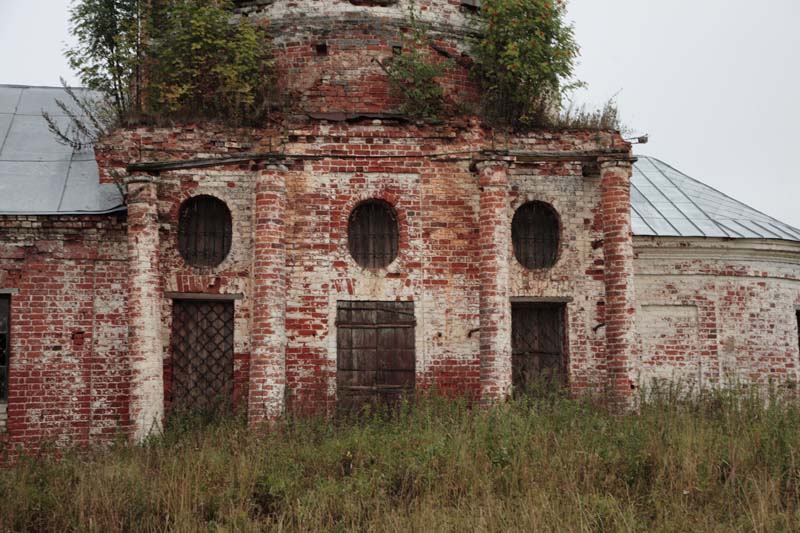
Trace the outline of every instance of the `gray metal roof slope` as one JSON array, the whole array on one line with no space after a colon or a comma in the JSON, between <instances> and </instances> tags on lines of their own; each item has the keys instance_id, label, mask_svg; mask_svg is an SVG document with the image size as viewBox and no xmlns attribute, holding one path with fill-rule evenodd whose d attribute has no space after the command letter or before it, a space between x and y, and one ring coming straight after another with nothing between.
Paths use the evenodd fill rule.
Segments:
<instances>
[{"instance_id":1,"label":"gray metal roof slope","mask_svg":"<svg viewBox=\"0 0 800 533\"><path fill-rule=\"evenodd\" d=\"M752 208L676 170L667 164L653 157L638 156L638 162L634 165L631 192L633 234L643 236L725 237L736 238L758 238L800 241L800 231Z\"/></svg>"},{"instance_id":2,"label":"gray metal roof slope","mask_svg":"<svg viewBox=\"0 0 800 533\"><path fill-rule=\"evenodd\" d=\"M56 103L57 98L69 104L69 98L63 88L0 85L0 214L69 214L108 213L124 209L123 199L118 188L112 184L100 184L97 165L92 148L79 152L58 142L42 116L42 110L48 111L59 123L67 124L68 119Z\"/></svg>"}]
</instances>

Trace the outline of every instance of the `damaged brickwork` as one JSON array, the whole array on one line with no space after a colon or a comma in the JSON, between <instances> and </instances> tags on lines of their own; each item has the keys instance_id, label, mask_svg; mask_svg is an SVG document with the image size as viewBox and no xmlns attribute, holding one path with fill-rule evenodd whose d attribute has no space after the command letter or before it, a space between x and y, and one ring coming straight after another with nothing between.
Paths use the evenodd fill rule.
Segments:
<instances>
[{"instance_id":1,"label":"damaged brickwork","mask_svg":"<svg viewBox=\"0 0 800 533\"><path fill-rule=\"evenodd\" d=\"M637 312L641 326L638 330L641 344L641 355L634 367L637 379L644 383L657 379L682 382L694 388L745 383L796 383L800 377L798 362L798 325L795 312L800 306L800 260L798 243L749 239L735 241L716 239L654 238L637 237L635 241Z\"/></svg>"},{"instance_id":2,"label":"damaged brickwork","mask_svg":"<svg viewBox=\"0 0 800 533\"><path fill-rule=\"evenodd\" d=\"M127 196L127 213L114 215L0 216L0 288L11 295L11 352L5 441L31 448L50 440L66 445L106 442L120 434L139 440L160 428L173 400L173 304L182 300L231 302L232 324L212 324L214 329L233 328L233 403L254 425L285 414L334 414L337 400L338 302L413 302L413 346L416 389L488 402L504 400L512 389L512 304L563 305L562 360L568 389L574 394L604 394L624 405L652 378L679 378L711 384L730 376L756 382L797 380L800 245L788 242L683 240L632 237L630 197L632 150L616 131L540 131L504 136L466 115L437 125L410 123L396 114L398 105L376 60L394 55L408 2L292 1L242 2L239 13L271 27L282 88L291 98L291 109L262 128L232 130L211 124L120 129L95 148L102 183L119 182ZM217 266L195 266L182 257L178 243L182 204L197 195L222 200L231 214L230 251ZM391 206L398 228L397 257L385 269L361 267L349 253L348 226L352 210L364 200L380 200ZM516 261L510 225L516 209L530 202L548 203L559 222L555 265L531 270ZM442 57L461 58L472 2L421 0L415 3L429 22ZM443 80L449 97L475 95L460 59ZM378 333L358 333L365 343L401 342L389 323Z\"/></svg>"},{"instance_id":3,"label":"damaged brickwork","mask_svg":"<svg viewBox=\"0 0 800 533\"><path fill-rule=\"evenodd\" d=\"M11 289L11 353L8 386L7 422L0 438L12 446L53 442L63 445L107 441L128 432L131 377L127 351L128 317L126 290L129 282L124 216L64 216L60 217L4 216L0 218L0 287Z\"/></svg>"},{"instance_id":4,"label":"damaged brickwork","mask_svg":"<svg viewBox=\"0 0 800 533\"><path fill-rule=\"evenodd\" d=\"M281 140L281 165L247 161L208 168L160 171L158 203L164 293L242 294L237 304L237 352L249 365L249 413L254 422L281 412L333 412L336 399L336 305L338 301L414 301L418 387L497 400L510 392L510 303L513 298L568 301L568 349L563 354L576 378L571 384L575 392L605 386L607 365L603 324L606 299L603 262L604 208L615 216L628 199L603 186L599 174L584 175L599 151L628 160L628 146L614 133L582 132L547 133L509 140L507 154L574 154L541 161L510 155L475 163L491 143L490 133L476 124L464 128L401 125L370 120L358 123L313 121L293 127ZM208 270L188 267L177 252L176 217L182 200L199 193L224 199L233 213L234 238L230 256L219 266ZM154 159L181 154L187 158L213 150L215 158L232 157L241 152L264 152L277 140L261 131L253 142L223 140L220 133L192 129L140 130L121 132L113 141L114 154L146 150ZM347 240L348 217L359 201L379 198L395 208L399 224L398 258L385 269L359 267L350 255ZM510 222L516 207L532 199L549 203L560 214L562 238L556 266L545 270L527 270L516 262L511 249ZM160 332L165 361L169 361L170 300L165 295ZM632 254L620 260L632 273Z\"/></svg>"}]
</instances>

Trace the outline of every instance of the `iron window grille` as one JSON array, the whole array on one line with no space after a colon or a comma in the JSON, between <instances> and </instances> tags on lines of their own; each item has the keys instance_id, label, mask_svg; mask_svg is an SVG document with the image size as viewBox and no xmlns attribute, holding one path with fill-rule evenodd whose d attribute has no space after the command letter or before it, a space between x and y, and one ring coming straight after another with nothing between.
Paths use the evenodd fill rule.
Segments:
<instances>
[{"instance_id":1,"label":"iron window grille","mask_svg":"<svg viewBox=\"0 0 800 533\"><path fill-rule=\"evenodd\" d=\"M0 401L7 401L8 397L8 380L10 357L10 297L6 295L0 295Z\"/></svg>"},{"instance_id":2,"label":"iron window grille","mask_svg":"<svg viewBox=\"0 0 800 533\"><path fill-rule=\"evenodd\" d=\"M219 265L227 256L230 251L232 239L232 220L230 211L224 202L211 196L201 195L186 200L181 206L179 214L178 235L178 241L180 254L189 265L204 267L213 267Z\"/></svg>"},{"instance_id":3,"label":"iron window grille","mask_svg":"<svg viewBox=\"0 0 800 533\"><path fill-rule=\"evenodd\" d=\"M370 268L383 268L392 263L398 254L399 229L396 212L390 204L381 200L367 200L357 205L350 214L348 228L348 241L350 254L359 265Z\"/></svg>"},{"instance_id":4,"label":"iron window grille","mask_svg":"<svg viewBox=\"0 0 800 533\"><path fill-rule=\"evenodd\" d=\"M556 263L560 241L560 226L558 217L553 208L544 202L534 201L524 204L518 208L512 220L512 238L515 257L526 269L539 269L550 268Z\"/></svg>"}]
</instances>

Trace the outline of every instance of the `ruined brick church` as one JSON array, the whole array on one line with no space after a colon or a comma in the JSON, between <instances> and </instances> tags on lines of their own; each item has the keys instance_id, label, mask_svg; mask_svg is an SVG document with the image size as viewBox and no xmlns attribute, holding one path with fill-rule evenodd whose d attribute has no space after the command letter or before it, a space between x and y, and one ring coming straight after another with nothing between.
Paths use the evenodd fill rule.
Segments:
<instances>
[{"instance_id":1,"label":"ruined brick church","mask_svg":"<svg viewBox=\"0 0 800 533\"><path fill-rule=\"evenodd\" d=\"M502 137L472 117L457 117L436 125L409 122L397 114L398 103L376 61L396 54L407 2L274 0L239 4L239 14L268 25L273 33L281 87L298 98L285 118L242 133L205 125L121 129L90 151L76 151L58 143L43 124L42 109L58 114L59 89L0 85L0 440L15 445L103 443L122 434L138 440L159 428L169 411L225 401L256 423L286 414L328 413L431 391L465 395L487 402L502 399L541 378L561 383L575 394L597 392L625 400L654 379L679 380L700 387L735 381L790 382L798 379L798 307L800 303L800 231L745 206L654 158L634 156L630 145L614 131L541 131ZM475 1L419 0L423 18L431 24L439 53L454 57L465 54L466 18ZM449 94L472 90L465 68L455 68L443 82Z\"/></svg>"}]
</instances>

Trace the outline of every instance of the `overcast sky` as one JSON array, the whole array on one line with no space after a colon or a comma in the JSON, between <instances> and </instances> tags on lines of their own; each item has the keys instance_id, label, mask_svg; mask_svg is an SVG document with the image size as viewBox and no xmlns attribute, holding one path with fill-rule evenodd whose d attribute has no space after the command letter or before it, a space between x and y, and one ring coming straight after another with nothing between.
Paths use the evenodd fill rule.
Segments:
<instances>
[{"instance_id":1,"label":"overcast sky","mask_svg":"<svg viewBox=\"0 0 800 533\"><path fill-rule=\"evenodd\" d=\"M796 155L800 150L800 0L570 0L569 11L582 52L577 76L590 85L574 96L579 103L600 104L616 93L625 123L637 133L650 133L650 144L635 147L637 153L658 157L685 173L787 223L800 227L800 171ZM0 83L56 86L61 75L71 83L77 83L61 54L68 39L67 14L69 0L0 0Z\"/></svg>"}]
</instances>

